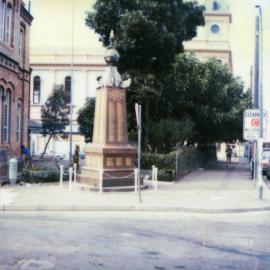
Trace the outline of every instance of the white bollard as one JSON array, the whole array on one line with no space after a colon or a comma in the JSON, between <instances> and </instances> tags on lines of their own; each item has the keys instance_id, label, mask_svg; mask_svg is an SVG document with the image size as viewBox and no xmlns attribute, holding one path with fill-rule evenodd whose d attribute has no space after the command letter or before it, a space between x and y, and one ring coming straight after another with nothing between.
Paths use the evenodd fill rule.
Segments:
<instances>
[{"instance_id":1,"label":"white bollard","mask_svg":"<svg viewBox=\"0 0 270 270\"><path fill-rule=\"evenodd\" d=\"M158 188L158 169L159 168L155 167L155 190L159 189Z\"/></svg>"},{"instance_id":2,"label":"white bollard","mask_svg":"<svg viewBox=\"0 0 270 270\"><path fill-rule=\"evenodd\" d=\"M152 169L152 186L154 186L155 176L155 167L153 164Z\"/></svg>"},{"instance_id":3,"label":"white bollard","mask_svg":"<svg viewBox=\"0 0 270 270\"><path fill-rule=\"evenodd\" d=\"M77 164L75 163L73 164L74 176L74 183L78 182L76 181L77 173Z\"/></svg>"},{"instance_id":4,"label":"white bollard","mask_svg":"<svg viewBox=\"0 0 270 270\"><path fill-rule=\"evenodd\" d=\"M69 191L71 191L72 183L72 173L73 169L71 168L69 168Z\"/></svg>"},{"instance_id":5,"label":"white bollard","mask_svg":"<svg viewBox=\"0 0 270 270\"><path fill-rule=\"evenodd\" d=\"M65 166L61 165L60 166L60 183L59 184L61 188L63 185L63 167Z\"/></svg>"},{"instance_id":6,"label":"white bollard","mask_svg":"<svg viewBox=\"0 0 270 270\"><path fill-rule=\"evenodd\" d=\"M99 193L102 193L103 191L103 169L100 169L99 174Z\"/></svg>"},{"instance_id":7,"label":"white bollard","mask_svg":"<svg viewBox=\"0 0 270 270\"><path fill-rule=\"evenodd\" d=\"M134 169L134 192L137 193L138 189L138 169Z\"/></svg>"},{"instance_id":8,"label":"white bollard","mask_svg":"<svg viewBox=\"0 0 270 270\"><path fill-rule=\"evenodd\" d=\"M18 160L15 158L11 158L9 161L9 178L10 184L15 185L17 181L18 175Z\"/></svg>"}]
</instances>

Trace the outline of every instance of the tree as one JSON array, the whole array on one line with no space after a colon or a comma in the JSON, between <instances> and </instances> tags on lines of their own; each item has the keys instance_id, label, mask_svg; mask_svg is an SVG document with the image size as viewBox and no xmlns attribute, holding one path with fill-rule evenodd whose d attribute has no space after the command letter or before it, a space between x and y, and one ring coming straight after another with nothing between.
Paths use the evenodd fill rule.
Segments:
<instances>
[{"instance_id":1,"label":"tree","mask_svg":"<svg viewBox=\"0 0 270 270\"><path fill-rule=\"evenodd\" d=\"M170 99L168 103L172 110L173 115L180 115L184 113L189 115L194 125L194 131L192 135L189 139L190 143L198 142L203 143L210 143L222 141L231 141L242 138L243 110L249 105L250 99L249 93L244 93L244 88L243 84L239 79L234 77L226 65L222 65L215 59L210 59L204 63L201 62L193 56L189 56L181 53L177 58L174 68L174 77L172 81L175 86L170 88L168 95Z\"/></svg>"},{"instance_id":2,"label":"tree","mask_svg":"<svg viewBox=\"0 0 270 270\"><path fill-rule=\"evenodd\" d=\"M129 111L129 115L134 116L134 103L139 102L143 108L142 115L144 123L143 138L143 146L148 145L148 126L150 110L155 106L164 86L160 83L160 78L164 77L171 68L171 64L175 62L175 55L183 51L183 42L191 39L196 36L197 26L204 25L203 7L194 2L185 2L181 0L170 1L166 0L97 0L92 11L88 13L86 20L87 25L100 35L100 39L105 47L110 44L109 36L112 29L115 34L115 44L120 54L120 61L118 67L123 76L132 77L132 84L127 99ZM128 127L134 129L134 125Z\"/></svg>"},{"instance_id":3,"label":"tree","mask_svg":"<svg viewBox=\"0 0 270 270\"><path fill-rule=\"evenodd\" d=\"M78 117L77 119L79 126L79 132L84 136L85 140L87 143L92 141L93 129L94 120L95 102L95 98L88 98L83 108L80 109L78 113Z\"/></svg>"},{"instance_id":4,"label":"tree","mask_svg":"<svg viewBox=\"0 0 270 270\"><path fill-rule=\"evenodd\" d=\"M110 44L109 36L111 31L114 29L116 46L121 56L119 67L121 72L127 72L138 71L139 74L145 73L163 73L165 68L169 66L175 60L175 55L183 50L182 42L191 39L196 36L197 26L204 25L204 19L203 15L204 7L199 5L195 2L185 2L182 0L176 0L172 1L164 0L97 0L94 6L94 10L88 13L86 20L87 25L100 35L100 39L105 47Z\"/></svg>"},{"instance_id":5,"label":"tree","mask_svg":"<svg viewBox=\"0 0 270 270\"><path fill-rule=\"evenodd\" d=\"M66 136L64 132L66 127L69 123L69 106L68 101L69 97L64 90L63 84L59 86L55 86L51 94L41 109L41 117L43 133L44 136L49 135L49 137L41 157L43 157L46 151L48 145L52 137L56 138L59 135L63 137Z\"/></svg>"},{"instance_id":6,"label":"tree","mask_svg":"<svg viewBox=\"0 0 270 270\"><path fill-rule=\"evenodd\" d=\"M193 130L193 124L189 116L183 114L182 118L178 119L169 118L165 119L161 119L155 122L150 122L149 129L149 139L152 152L166 153L170 152L178 144L182 144L186 141L192 136Z\"/></svg>"}]
</instances>

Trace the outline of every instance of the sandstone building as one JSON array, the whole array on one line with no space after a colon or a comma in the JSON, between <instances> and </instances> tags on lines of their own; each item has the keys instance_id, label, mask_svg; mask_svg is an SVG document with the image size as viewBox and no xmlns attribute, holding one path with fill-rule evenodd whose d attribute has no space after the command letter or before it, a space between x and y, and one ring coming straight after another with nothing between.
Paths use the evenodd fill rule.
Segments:
<instances>
[{"instance_id":1,"label":"sandstone building","mask_svg":"<svg viewBox=\"0 0 270 270\"><path fill-rule=\"evenodd\" d=\"M33 19L22 0L0 0L0 126L0 147L6 149L10 155L18 154L20 149L20 144L28 145L28 130L29 108L30 80L29 51L29 36L30 26Z\"/></svg>"}]
</instances>

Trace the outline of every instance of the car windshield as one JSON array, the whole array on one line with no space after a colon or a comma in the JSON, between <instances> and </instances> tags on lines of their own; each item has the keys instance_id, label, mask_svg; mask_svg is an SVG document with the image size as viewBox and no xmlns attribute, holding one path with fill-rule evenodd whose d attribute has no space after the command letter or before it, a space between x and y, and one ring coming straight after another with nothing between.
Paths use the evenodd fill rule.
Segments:
<instances>
[{"instance_id":1,"label":"car windshield","mask_svg":"<svg viewBox=\"0 0 270 270\"><path fill-rule=\"evenodd\" d=\"M270 159L270 151L269 150L267 151L263 151L263 159Z\"/></svg>"}]
</instances>

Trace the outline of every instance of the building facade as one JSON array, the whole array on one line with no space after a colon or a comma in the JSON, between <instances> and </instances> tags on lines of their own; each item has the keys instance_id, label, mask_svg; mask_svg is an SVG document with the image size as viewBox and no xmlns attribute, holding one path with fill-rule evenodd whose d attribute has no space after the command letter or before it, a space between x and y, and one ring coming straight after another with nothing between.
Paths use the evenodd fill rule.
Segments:
<instances>
[{"instance_id":1,"label":"building facade","mask_svg":"<svg viewBox=\"0 0 270 270\"><path fill-rule=\"evenodd\" d=\"M0 126L0 147L6 149L10 156L19 154L20 148L20 144L28 145L29 140L28 133L29 106L30 86L29 46L29 34L31 23L33 19L22 0L0 0Z\"/></svg>"},{"instance_id":2,"label":"building facade","mask_svg":"<svg viewBox=\"0 0 270 270\"><path fill-rule=\"evenodd\" d=\"M229 7L226 3L226 1L220 0L208 0L204 2L200 1L205 7L204 18L205 16L205 26L198 28L198 34L195 38L188 42L185 42L184 46L186 51L193 52L200 60L205 61L210 58L214 57L223 64L227 64L231 71L233 69L232 62L232 54L230 46L230 27L232 20L232 16Z\"/></svg>"},{"instance_id":3,"label":"building facade","mask_svg":"<svg viewBox=\"0 0 270 270\"><path fill-rule=\"evenodd\" d=\"M68 94L72 93L73 115L72 123L73 139L73 149L77 143L82 150L85 144L83 136L79 135L78 130L77 118L79 109L83 107L88 97L94 97L97 85L97 78L103 74L106 65L104 60L103 51L98 54L93 55L81 48L74 53L73 58L73 65L71 68L71 55L70 50L64 49L54 49L53 51L43 48L41 50L35 49L31 50L31 67L33 70L31 76L32 83L31 85L30 108L31 106L30 119L41 127L41 110L42 106L46 101L49 96L56 85L63 85L65 90ZM69 149L69 136L65 139L62 138L52 139L47 150L48 154L58 155L68 157ZM32 154L37 155L42 153L48 138L43 136L38 129L37 133L33 130L31 133L31 148ZM65 129L68 136L70 128L69 126Z\"/></svg>"}]
</instances>

